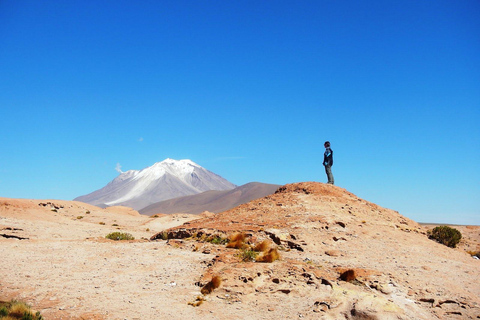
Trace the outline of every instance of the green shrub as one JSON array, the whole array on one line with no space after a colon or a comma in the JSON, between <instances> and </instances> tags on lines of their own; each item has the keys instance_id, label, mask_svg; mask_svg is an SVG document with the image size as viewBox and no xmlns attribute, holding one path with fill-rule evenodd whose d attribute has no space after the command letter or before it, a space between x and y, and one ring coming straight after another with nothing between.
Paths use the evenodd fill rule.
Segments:
<instances>
[{"instance_id":1,"label":"green shrub","mask_svg":"<svg viewBox=\"0 0 480 320\"><path fill-rule=\"evenodd\" d=\"M114 232L107 235L106 238L109 239L117 241L120 240L133 240L135 239L131 234L122 232Z\"/></svg>"},{"instance_id":2,"label":"green shrub","mask_svg":"<svg viewBox=\"0 0 480 320\"><path fill-rule=\"evenodd\" d=\"M221 245L227 244L230 241L226 238L222 238L221 236L215 235L207 238L206 241L212 243L212 244Z\"/></svg>"},{"instance_id":3,"label":"green shrub","mask_svg":"<svg viewBox=\"0 0 480 320\"><path fill-rule=\"evenodd\" d=\"M239 254L240 259L245 262L251 261L255 261L256 258L258 254L259 253L255 251L250 248L245 248L247 249L241 249L240 253Z\"/></svg>"},{"instance_id":4,"label":"green shrub","mask_svg":"<svg viewBox=\"0 0 480 320\"><path fill-rule=\"evenodd\" d=\"M6 306L2 306L0 309L0 318L4 317L8 315L8 308L7 310Z\"/></svg>"},{"instance_id":5,"label":"green shrub","mask_svg":"<svg viewBox=\"0 0 480 320\"><path fill-rule=\"evenodd\" d=\"M428 232L429 238L435 240L440 243L452 248L455 248L456 246L460 241L462 237L461 233L457 229L449 227L450 226L440 226L436 227L432 230Z\"/></svg>"}]
</instances>

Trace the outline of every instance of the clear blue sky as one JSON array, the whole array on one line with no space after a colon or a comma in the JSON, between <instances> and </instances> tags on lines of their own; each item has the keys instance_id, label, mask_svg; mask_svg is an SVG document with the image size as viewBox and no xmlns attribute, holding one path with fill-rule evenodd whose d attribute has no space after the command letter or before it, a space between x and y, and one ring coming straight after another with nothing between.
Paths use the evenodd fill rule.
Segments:
<instances>
[{"instance_id":1,"label":"clear blue sky","mask_svg":"<svg viewBox=\"0 0 480 320\"><path fill-rule=\"evenodd\" d=\"M142 169L166 158L189 159L239 185L253 181L278 184L306 181L327 182L322 164L325 140L331 140L335 163L333 168L336 184L365 199L395 210L416 221L468 224L480 224L480 2L473 0L457 1L141 1L31 1L1 0L0 8L0 197L70 200L103 187L118 175L114 168L120 163L122 170Z\"/></svg>"}]
</instances>

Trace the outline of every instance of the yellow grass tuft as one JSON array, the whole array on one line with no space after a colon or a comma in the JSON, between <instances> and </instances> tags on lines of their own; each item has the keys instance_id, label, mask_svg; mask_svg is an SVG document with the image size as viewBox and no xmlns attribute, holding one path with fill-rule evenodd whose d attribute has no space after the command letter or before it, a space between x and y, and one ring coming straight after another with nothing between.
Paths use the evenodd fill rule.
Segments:
<instances>
[{"instance_id":1,"label":"yellow grass tuft","mask_svg":"<svg viewBox=\"0 0 480 320\"><path fill-rule=\"evenodd\" d=\"M30 308L24 303L20 302L16 302L12 304L9 310L9 314L8 315L12 317L22 318L25 313L30 314Z\"/></svg>"},{"instance_id":2,"label":"yellow grass tuft","mask_svg":"<svg viewBox=\"0 0 480 320\"><path fill-rule=\"evenodd\" d=\"M277 249L275 248L270 248L268 251L264 252L261 256L256 259L257 262L265 262L270 263L280 258L280 256Z\"/></svg>"},{"instance_id":3,"label":"yellow grass tuft","mask_svg":"<svg viewBox=\"0 0 480 320\"><path fill-rule=\"evenodd\" d=\"M187 304L195 307L199 306L205 301L203 296L197 296L196 300L194 302L190 302Z\"/></svg>"},{"instance_id":4,"label":"yellow grass tuft","mask_svg":"<svg viewBox=\"0 0 480 320\"><path fill-rule=\"evenodd\" d=\"M266 240L262 241L262 242L257 244L253 249L255 251L260 252L264 252L268 250L271 244L270 241Z\"/></svg>"},{"instance_id":5,"label":"yellow grass tuft","mask_svg":"<svg viewBox=\"0 0 480 320\"><path fill-rule=\"evenodd\" d=\"M243 233L235 233L230 239L229 243L225 246L228 248L232 248L239 249L246 247L245 243L246 235Z\"/></svg>"},{"instance_id":6,"label":"yellow grass tuft","mask_svg":"<svg viewBox=\"0 0 480 320\"><path fill-rule=\"evenodd\" d=\"M218 288L221 284L222 280L221 280L220 276L216 275L218 276L213 276L211 281L209 282L201 289L201 293L205 295L210 293L213 292L214 289Z\"/></svg>"},{"instance_id":7,"label":"yellow grass tuft","mask_svg":"<svg viewBox=\"0 0 480 320\"><path fill-rule=\"evenodd\" d=\"M0 302L0 319L5 320L13 320L24 319L39 320L43 319L39 312L34 313L30 308L30 306L22 302L13 301L11 302Z\"/></svg>"}]
</instances>

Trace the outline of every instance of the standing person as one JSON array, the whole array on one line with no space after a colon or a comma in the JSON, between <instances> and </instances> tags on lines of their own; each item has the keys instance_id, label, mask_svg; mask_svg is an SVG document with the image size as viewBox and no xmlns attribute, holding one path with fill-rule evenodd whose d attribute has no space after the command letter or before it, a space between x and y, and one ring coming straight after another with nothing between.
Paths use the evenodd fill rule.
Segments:
<instances>
[{"instance_id":1,"label":"standing person","mask_svg":"<svg viewBox=\"0 0 480 320\"><path fill-rule=\"evenodd\" d=\"M325 167L325 171L327 175L328 180L327 184L334 184L334 178L332 173L331 168L333 164L333 152L330 147L330 143L331 142L327 141L323 144L326 149L324 155L324 159L323 164Z\"/></svg>"}]
</instances>

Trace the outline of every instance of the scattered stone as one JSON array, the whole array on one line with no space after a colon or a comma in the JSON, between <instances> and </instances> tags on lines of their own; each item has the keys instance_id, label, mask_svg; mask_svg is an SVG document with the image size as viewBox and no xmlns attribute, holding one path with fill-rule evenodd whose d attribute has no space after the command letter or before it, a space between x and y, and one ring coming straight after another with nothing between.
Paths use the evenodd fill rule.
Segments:
<instances>
[{"instance_id":1,"label":"scattered stone","mask_svg":"<svg viewBox=\"0 0 480 320\"><path fill-rule=\"evenodd\" d=\"M336 257L341 256L341 252L338 250L328 250L324 252L326 253L325 254L329 256Z\"/></svg>"},{"instance_id":2,"label":"scattered stone","mask_svg":"<svg viewBox=\"0 0 480 320\"><path fill-rule=\"evenodd\" d=\"M288 294L292 291L289 289L280 289L276 291L281 292L286 294Z\"/></svg>"},{"instance_id":3,"label":"scattered stone","mask_svg":"<svg viewBox=\"0 0 480 320\"><path fill-rule=\"evenodd\" d=\"M433 304L435 301L435 299L431 298L420 298L419 301Z\"/></svg>"}]
</instances>

